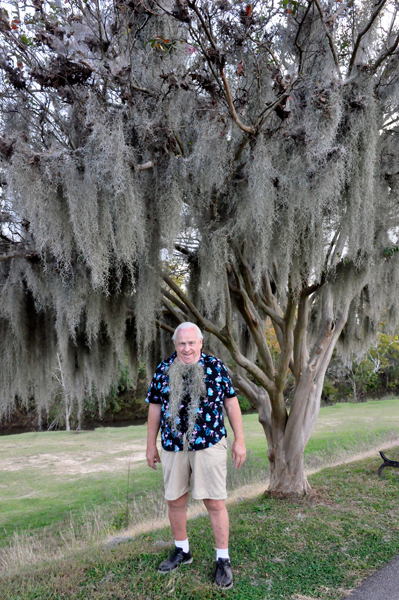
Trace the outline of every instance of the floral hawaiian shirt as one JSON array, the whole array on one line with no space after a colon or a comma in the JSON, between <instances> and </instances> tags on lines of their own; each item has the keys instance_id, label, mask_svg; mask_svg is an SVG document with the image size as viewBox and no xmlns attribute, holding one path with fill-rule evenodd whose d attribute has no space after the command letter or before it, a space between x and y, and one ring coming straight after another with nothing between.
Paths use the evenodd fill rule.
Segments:
<instances>
[{"instance_id":1,"label":"floral hawaiian shirt","mask_svg":"<svg viewBox=\"0 0 399 600\"><path fill-rule=\"evenodd\" d=\"M189 450L196 451L210 447L219 442L227 433L224 425L223 406L224 399L236 397L236 393L226 367L220 359L202 353L199 362L203 367L207 392L206 398L201 398L196 422ZM187 416L187 404L183 402L183 406L177 419L181 425L179 429L171 428L168 421L169 413L169 384L168 369L177 356L175 352L171 357L161 362L156 370L149 389L146 401L150 403L161 404L161 436L163 448L167 451L183 451L183 436L188 427L184 425Z\"/></svg>"}]
</instances>

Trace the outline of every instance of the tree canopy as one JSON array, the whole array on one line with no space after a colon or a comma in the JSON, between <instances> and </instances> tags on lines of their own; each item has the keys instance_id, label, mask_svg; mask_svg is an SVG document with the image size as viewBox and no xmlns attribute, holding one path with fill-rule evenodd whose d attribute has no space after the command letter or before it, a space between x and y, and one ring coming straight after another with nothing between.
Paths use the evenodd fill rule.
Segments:
<instances>
[{"instance_id":1,"label":"tree canopy","mask_svg":"<svg viewBox=\"0 0 399 600\"><path fill-rule=\"evenodd\" d=\"M303 470L302 454L317 417L325 371L337 342L343 352L360 348L374 337L383 312L387 323L396 324L399 304L398 237L399 3L395 1L260 0L253 2L189 0L31 1L0 12L2 198L0 250L0 411L6 411L16 394L23 399L33 394L44 407L51 397L57 356L61 357L68 394L80 399L94 388L101 398L117 373L116 365L127 352L133 364L146 350L154 360L168 346L160 331L169 332L180 320L195 320L211 336L208 345L228 357L236 385L256 405L268 441L274 493L306 493L309 489ZM290 414L284 403L284 389L289 371L296 380ZM278 361L273 358L264 325L272 323L280 350ZM181 285L177 284L172 269L179 273Z\"/></svg>"}]
</instances>

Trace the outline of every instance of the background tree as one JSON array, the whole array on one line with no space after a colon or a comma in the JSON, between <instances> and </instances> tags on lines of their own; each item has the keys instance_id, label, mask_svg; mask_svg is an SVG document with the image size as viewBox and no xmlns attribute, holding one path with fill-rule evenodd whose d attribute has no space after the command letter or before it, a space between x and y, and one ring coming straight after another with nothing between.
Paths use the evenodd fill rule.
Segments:
<instances>
[{"instance_id":1,"label":"background tree","mask_svg":"<svg viewBox=\"0 0 399 600\"><path fill-rule=\"evenodd\" d=\"M32 7L1 13L1 66L3 186L1 280L1 404L4 411L16 393L24 399L33 394L48 402L55 357L60 354L68 397L80 399L92 387L103 397L117 372L116 365L127 349L132 361L146 348L152 357L167 351L165 336L157 336L157 328L169 332L181 319L194 319L211 337L206 344L228 357L236 385L256 407L267 438L271 471L270 492L279 495L309 493L302 455L318 415L325 372L338 340L343 352L369 344L386 309L389 323L397 323L399 271L396 258L398 217L398 4L395 0L334 2L261 0L251 3L206 0L83 2L73 0L57 4L34 0ZM283 398L287 377L294 377L294 390L289 414ZM166 268L171 261L181 266L185 286L179 286ZM272 351L264 324L272 325L279 345L278 361Z\"/></svg>"},{"instance_id":2,"label":"background tree","mask_svg":"<svg viewBox=\"0 0 399 600\"><path fill-rule=\"evenodd\" d=\"M377 342L361 355L353 353L344 360L338 355L334 356L327 370L323 394L327 400L338 400L349 397L356 401L363 401L371 395L380 397L390 392L396 393L399 381L399 338L397 334L389 335L383 331L377 334Z\"/></svg>"}]
</instances>

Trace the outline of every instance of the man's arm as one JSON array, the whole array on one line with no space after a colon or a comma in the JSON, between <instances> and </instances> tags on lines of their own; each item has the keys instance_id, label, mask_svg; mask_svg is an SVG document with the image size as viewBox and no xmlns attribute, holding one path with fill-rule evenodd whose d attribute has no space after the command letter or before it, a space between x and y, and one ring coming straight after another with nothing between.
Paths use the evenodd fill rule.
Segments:
<instances>
[{"instance_id":1,"label":"man's arm","mask_svg":"<svg viewBox=\"0 0 399 600\"><path fill-rule=\"evenodd\" d=\"M161 417L161 404L150 403L149 406L147 429L147 444L146 457L148 466L156 470L156 464L161 462L156 444L158 432L159 432Z\"/></svg>"},{"instance_id":2,"label":"man's arm","mask_svg":"<svg viewBox=\"0 0 399 600\"><path fill-rule=\"evenodd\" d=\"M234 441L232 449L232 458L235 463L235 468L240 468L246 459L246 451L243 431L242 416L237 397L224 399L224 406L231 426L234 434Z\"/></svg>"}]
</instances>

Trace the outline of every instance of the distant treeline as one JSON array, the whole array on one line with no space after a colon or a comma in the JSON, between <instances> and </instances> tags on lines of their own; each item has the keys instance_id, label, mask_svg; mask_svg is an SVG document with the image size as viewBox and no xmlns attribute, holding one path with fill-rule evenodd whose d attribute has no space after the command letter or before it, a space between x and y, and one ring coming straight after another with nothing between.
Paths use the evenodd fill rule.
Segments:
<instances>
[{"instance_id":1,"label":"distant treeline","mask_svg":"<svg viewBox=\"0 0 399 600\"><path fill-rule=\"evenodd\" d=\"M377 345L371 348L360 357L353 355L345 362L335 353L326 374L323 391L323 400L327 402L362 401L368 397L379 397L399 391L399 336L379 333Z\"/></svg>"}]
</instances>

